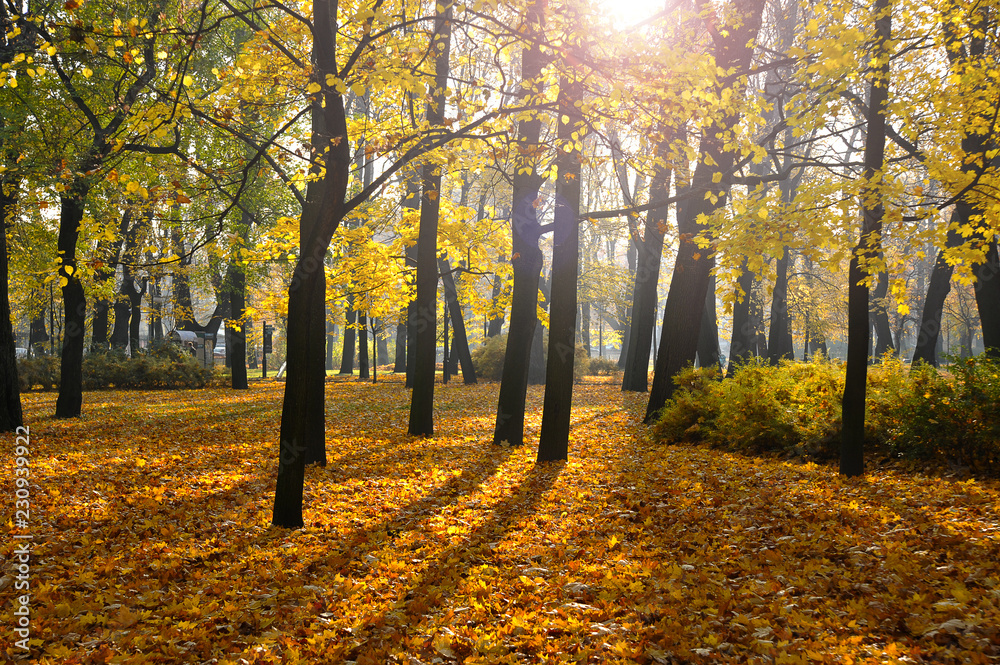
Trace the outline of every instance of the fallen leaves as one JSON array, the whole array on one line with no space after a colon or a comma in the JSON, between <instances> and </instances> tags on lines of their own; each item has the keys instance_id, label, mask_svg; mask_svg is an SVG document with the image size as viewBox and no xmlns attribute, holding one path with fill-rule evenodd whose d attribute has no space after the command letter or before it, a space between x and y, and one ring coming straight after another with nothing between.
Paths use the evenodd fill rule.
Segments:
<instances>
[{"instance_id":1,"label":"fallen leaves","mask_svg":"<svg viewBox=\"0 0 1000 665\"><path fill-rule=\"evenodd\" d=\"M49 420L54 394L25 395L32 434L33 556L32 637L37 662L402 663L641 662L992 662L1000 652L1000 493L994 483L952 481L879 472L863 480L843 480L829 468L746 458L704 449L654 446L645 439L642 396L623 394L610 383L576 386L569 463L535 465L533 449L490 446L497 386L437 386L437 437L426 441L404 435L409 393L391 378L381 385L341 382L328 384L328 467L307 470L306 528L293 532L269 528L281 384L256 384L248 393L223 390L89 393L82 421ZM530 390L527 440L536 440L541 390ZM1 578L9 575L11 544L4 542ZM16 655L4 630L0 653ZM13 589L0 587L0 602L9 603ZM4 476L9 493L13 476L8 458Z\"/></svg>"}]
</instances>

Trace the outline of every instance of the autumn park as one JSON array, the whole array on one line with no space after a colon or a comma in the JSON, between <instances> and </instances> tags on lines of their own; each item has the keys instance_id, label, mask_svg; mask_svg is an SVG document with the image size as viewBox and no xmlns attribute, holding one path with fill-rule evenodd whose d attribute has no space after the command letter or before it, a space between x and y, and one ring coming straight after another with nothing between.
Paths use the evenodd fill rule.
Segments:
<instances>
[{"instance_id":1,"label":"autumn park","mask_svg":"<svg viewBox=\"0 0 1000 665\"><path fill-rule=\"evenodd\" d=\"M0 658L9 663L385 664L658 663L1000 663L1000 0L800 0L193 0L0 0L0 425L4 530L0 546Z\"/></svg>"}]
</instances>

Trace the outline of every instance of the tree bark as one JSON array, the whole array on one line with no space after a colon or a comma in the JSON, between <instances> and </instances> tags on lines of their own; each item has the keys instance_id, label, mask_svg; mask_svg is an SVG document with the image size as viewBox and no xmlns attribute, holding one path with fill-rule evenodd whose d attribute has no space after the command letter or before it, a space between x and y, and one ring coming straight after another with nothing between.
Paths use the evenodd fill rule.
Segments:
<instances>
[{"instance_id":1,"label":"tree bark","mask_svg":"<svg viewBox=\"0 0 1000 665\"><path fill-rule=\"evenodd\" d=\"M11 323L11 310L9 298L9 259L7 241L7 231L15 211L17 186L6 178L0 178L0 432L13 432L23 425L23 415L19 390L19 383L15 350L16 344Z\"/></svg>"},{"instance_id":2,"label":"tree bark","mask_svg":"<svg viewBox=\"0 0 1000 665\"><path fill-rule=\"evenodd\" d=\"M721 371L721 355L718 330L715 279L714 274L710 279L709 285L707 290L696 355L697 355L699 367L706 368L715 367Z\"/></svg>"},{"instance_id":3,"label":"tree bark","mask_svg":"<svg viewBox=\"0 0 1000 665\"><path fill-rule=\"evenodd\" d=\"M453 275L448 261L442 258L439 262L446 299L453 332L453 338L451 347L452 363L456 360L460 363L464 384L469 385L477 383L469 346L463 311L457 294L457 290Z\"/></svg>"},{"instance_id":4,"label":"tree bark","mask_svg":"<svg viewBox=\"0 0 1000 665\"><path fill-rule=\"evenodd\" d=\"M582 131L583 123L579 105L582 101L582 84L578 73L570 71L562 73L557 103L558 109L557 153L556 164L558 172L555 190L556 199L553 228L553 248L549 338L542 420L537 458L537 462L567 460L574 372L579 254L579 214L581 191L581 140L572 135Z\"/></svg>"},{"instance_id":5,"label":"tree bark","mask_svg":"<svg viewBox=\"0 0 1000 665\"><path fill-rule=\"evenodd\" d=\"M359 378L364 379L370 378L369 352L368 339L368 319L365 313L358 312L357 319L358 362Z\"/></svg>"},{"instance_id":6,"label":"tree bark","mask_svg":"<svg viewBox=\"0 0 1000 665\"><path fill-rule=\"evenodd\" d=\"M772 365L776 365L783 359L794 360L793 343L787 293L788 289L788 271L790 256L790 250L786 247L782 247L782 253L776 263L776 275L772 296L768 342L768 360Z\"/></svg>"},{"instance_id":7,"label":"tree bark","mask_svg":"<svg viewBox=\"0 0 1000 665\"><path fill-rule=\"evenodd\" d=\"M662 333L645 420L650 423L674 392L673 377L683 368L694 361L711 271L714 264L709 248L699 248L693 238L706 229L699 219L702 214L707 216L723 205L729 185L724 182L734 163L735 153L726 147L723 137L735 127L739 120L738 113L732 112L713 122L705 129L700 148L701 156L692 178L692 198L679 208L678 221L680 241L672 279L664 311ZM725 70L746 71L749 65L764 6L763 0L742 0L733 4L734 11L725 18L724 29L712 32L717 65ZM741 79L733 79L729 86L742 87ZM720 184L716 184L715 177L721 177Z\"/></svg>"},{"instance_id":8,"label":"tree bark","mask_svg":"<svg viewBox=\"0 0 1000 665\"><path fill-rule=\"evenodd\" d=\"M751 315L752 310L755 276L753 272L749 270L748 260L745 256L741 261L740 274L737 280L738 289L742 296L742 300L738 298L733 307L733 324L728 365L726 376L730 377L734 375L736 368L745 363L753 356L758 355L757 344L758 329L759 321L755 321Z\"/></svg>"},{"instance_id":9,"label":"tree bark","mask_svg":"<svg viewBox=\"0 0 1000 665\"><path fill-rule=\"evenodd\" d=\"M231 354L231 388L239 390L248 389L246 338L247 324L245 319L246 309L246 275L243 269L239 267L234 270L230 263L231 272L230 276L231 296L231 316L234 321L226 328L230 333L230 338L227 342L227 352Z\"/></svg>"},{"instance_id":10,"label":"tree bark","mask_svg":"<svg viewBox=\"0 0 1000 665\"><path fill-rule=\"evenodd\" d=\"M648 210L644 224L643 237L639 238L637 233L631 234L632 244L637 251L630 324L628 328L629 339L626 348L627 354L625 362L622 391L647 392L648 386L649 364L658 297L657 290L663 248L664 230L667 220L668 207L660 207ZM656 153L658 158L650 185L649 200L668 198L672 171L667 161L672 137L671 131L658 146Z\"/></svg>"},{"instance_id":11,"label":"tree bark","mask_svg":"<svg viewBox=\"0 0 1000 665\"><path fill-rule=\"evenodd\" d=\"M975 285L975 294L986 353L993 358L1000 358L1000 278L1000 257L995 237L988 245L984 261L976 266L975 271L976 280Z\"/></svg>"},{"instance_id":12,"label":"tree bark","mask_svg":"<svg viewBox=\"0 0 1000 665\"><path fill-rule=\"evenodd\" d=\"M357 332L356 328L357 322L357 314L354 308L354 294L349 294L347 298L347 304L345 308L345 315L346 321L342 343L342 357L339 374L344 375L352 375L354 370L356 342Z\"/></svg>"},{"instance_id":13,"label":"tree bark","mask_svg":"<svg viewBox=\"0 0 1000 665\"><path fill-rule=\"evenodd\" d=\"M323 324L325 292L324 258L331 239L343 217L351 160L343 98L325 83L327 75L337 76L336 50L337 0L314 0L314 65L313 80L322 86L322 104L318 94L312 105L315 180L311 181L300 224L302 230L301 251L289 290L286 379L280 431L279 464L276 483L272 522L276 526L295 528L303 526L302 500L308 436L312 432L325 432L325 418L323 384L315 381L323 367Z\"/></svg>"},{"instance_id":14,"label":"tree bark","mask_svg":"<svg viewBox=\"0 0 1000 665\"><path fill-rule=\"evenodd\" d=\"M895 356L897 352L896 346L892 339L891 328L887 310L887 299L889 287L888 271L884 268L878 273L878 281L872 296L872 312L875 324L876 338L876 343L874 351L874 361L879 363L886 353L891 352Z\"/></svg>"},{"instance_id":15,"label":"tree bark","mask_svg":"<svg viewBox=\"0 0 1000 665\"><path fill-rule=\"evenodd\" d=\"M503 291L502 281L499 275L494 274L492 288L491 299L494 316L490 317L488 321L488 326L486 334L487 338L497 336L501 334L505 316L504 312L499 305L499 301ZM501 256L499 260L504 261L505 257Z\"/></svg>"},{"instance_id":16,"label":"tree bark","mask_svg":"<svg viewBox=\"0 0 1000 665\"><path fill-rule=\"evenodd\" d=\"M884 211L878 184L873 183L876 174L883 168L885 161L885 132L889 77L888 41L891 34L891 0L875 0L873 19L876 31L873 57L881 63L873 69L870 87L870 101L864 159L864 185L861 196L862 226L859 241L852 254L849 271L848 304L848 351L842 407L843 423L839 473L848 476L858 476L864 474L864 429L869 336L869 289L864 280L868 273L868 265L876 260L880 252L880 238Z\"/></svg>"},{"instance_id":17,"label":"tree bark","mask_svg":"<svg viewBox=\"0 0 1000 665\"><path fill-rule=\"evenodd\" d=\"M437 257L437 236L441 186L441 170L439 166L427 164L424 169L417 250L416 303L416 333L413 384L408 432L416 436L433 436L433 404L436 357L436 296L438 276ZM444 125L445 98L449 68L453 0L444 0L436 7L434 34L431 51L435 53L435 78L433 94L426 107L426 117L431 127Z\"/></svg>"},{"instance_id":18,"label":"tree bark","mask_svg":"<svg viewBox=\"0 0 1000 665\"><path fill-rule=\"evenodd\" d=\"M508 333L493 439L494 444L522 445L523 441L524 409L532 354L541 351L540 328L537 324L538 292L543 256L538 246L541 230L537 217L536 203L542 180L537 171L541 120L537 118L521 118L518 125L517 160L513 181L511 208L513 286ZM540 77L544 58L539 43L529 39L530 47L522 51L520 97L526 101L542 92ZM540 0L536 0L528 8L526 26L529 37L538 33L542 17Z\"/></svg>"},{"instance_id":19,"label":"tree bark","mask_svg":"<svg viewBox=\"0 0 1000 665\"><path fill-rule=\"evenodd\" d=\"M60 221L57 248L62 258L58 273L62 286L64 305L64 333L62 346L60 384L55 413L56 418L80 417L82 409L82 367L86 313L86 296L77 270L76 246L84 213L86 197L89 191L89 186L80 181L75 181L67 194L61 197Z\"/></svg>"}]
</instances>

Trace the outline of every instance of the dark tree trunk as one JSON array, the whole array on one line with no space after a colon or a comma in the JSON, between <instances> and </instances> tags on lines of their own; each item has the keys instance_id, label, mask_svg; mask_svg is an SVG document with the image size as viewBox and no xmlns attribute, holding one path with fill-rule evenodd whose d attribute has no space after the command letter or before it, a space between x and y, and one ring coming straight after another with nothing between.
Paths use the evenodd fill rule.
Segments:
<instances>
[{"instance_id":1,"label":"dark tree trunk","mask_svg":"<svg viewBox=\"0 0 1000 665\"><path fill-rule=\"evenodd\" d=\"M85 202L89 187L77 181L67 195L61 198L60 224L57 247L62 259L58 273L61 280L64 304L64 333L62 346L60 387L56 405L55 418L80 417L82 409L82 366L85 331L86 309L86 296L76 268L76 246L83 217Z\"/></svg>"},{"instance_id":2,"label":"dark tree trunk","mask_svg":"<svg viewBox=\"0 0 1000 665\"><path fill-rule=\"evenodd\" d=\"M313 80L323 85L322 104L317 96L312 105L313 126L312 141L318 162L313 168L319 178L310 183L300 225L302 250L289 291L286 379L281 424L279 461L272 521L275 526L295 528L303 526L302 509L304 470L311 435L325 433L323 378L323 360L325 280L324 258L331 239L342 219L351 163L343 98L325 83L327 77L337 75L336 48L337 0L314 0L314 65Z\"/></svg>"},{"instance_id":3,"label":"dark tree trunk","mask_svg":"<svg viewBox=\"0 0 1000 665\"><path fill-rule=\"evenodd\" d=\"M110 302L102 298L96 301L92 323L92 334L91 349L94 351L106 351L109 345L109 339L108 335Z\"/></svg>"},{"instance_id":4,"label":"dark tree trunk","mask_svg":"<svg viewBox=\"0 0 1000 665\"><path fill-rule=\"evenodd\" d=\"M463 382L468 385L477 383L469 346L463 311L457 293L457 289L449 263L446 259L439 259L439 267L443 276L442 278L447 304L453 331L451 366L460 363L463 377Z\"/></svg>"},{"instance_id":5,"label":"dark tree trunk","mask_svg":"<svg viewBox=\"0 0 1000 665\"><path fill-rule=\"evenodd\" d=\"M24 424L19 391L19 383L15 350L16 344L11 323L11 311L9 297L9 260L7 242L7 233L16 203L16 184L3 177L0 181L0 432L8 432L15 431Z\"/></svg>"},{"instance_id":6,"label":"dark tree trunk","mask_svg":"<svg viewBox=\"0 0 1000 665\"><path fill-rule=\"evenodd\" d=\"M410 301L404 311L406 327L405 340L406 344L404 358L405 384L407 388L412 388L415 364L415 351L417 320L417 306L415 301ZM419 210L421 197L421 185L418 172L414 172L407 180L407 193L401 205L404 209ZM416 275L418 242L405 249L405 260L408 271L412 274ZM397 356L397 371L399 371L400 361Z\"/></svg>"},{"instance_id":7,"label":"dark tree trunk","mask_svg":"<svg viewBox=\"0 0 1000 665\"><path fill-rule=\"evenodd\" d=\"M716 305L715 277L712 276L707 290L697 350L696 354L698 359L699 366L704 368L715 367L721 371L721 353L720 349Z\"/></svg>"},{"instance_id":8,"label":"dark tree trunk","mask_svg":"<svg viewBox=\"0 0 1000 665\"><path fill-rule=\"evenodd\" d=\"M631 332L633 317L632 307L630 306L625 309L625 323L622 335L622 341L618 361L618 368L627 371L628 365L628 360L632 352L631 347ZM626 254L630 275L636 276L637 250L635 242L630 239ZM652 335L652 329L655 329L655 316L656 312L654 312L654 320L651 329L651 337ZM625 381L623 376L623 390L629 390L625 386ZM632 297L633 301L635 298L635 292L633 288ZM647 356L647 381L648 379L648 354ZM641 391L645 392L646 388Z\"/></svg>"},{"instance_id":9,"label":"dark tree trunk","mask_svg":"<svg viewBox=\"0 0 1000 665\"><path fill-rule=\"evenodd\" d=\"M131 308L126 291L126 287L124 277L122 283L119 288L118 293L113 305L114 319L114 324L110 340L110 344L113 349L124 350L128 346L129 325L129 321L131 313Z\"/></svg>"},{"instance_id":10,"label":"dark tree trunk","mask_svg":"<svg viewBox=\"0 0 1000 665\"><path fill-rule=\"evenodd\" d=\"M367 316L360 311L357 316L358 365L359 373L359 378L364 379L370 378L369 354L368 337L368 321Z\"/></svg>"},{"instance_id":11,"label":"dark tree trunk","mask_svg":"<svg viewBox=\"0 0 1000 665\"><path fill-rule=\"evenodd\" d=\"M135 279L131 277L127 295L129 299L130 311L129 329L128 332L129 338L130 356L135 359L140 351L141 307L141 302L146 290L148 282L144 278L141 288L136 288Z\"/></svg>"},{"instance_id":12,"label":"dark tree trunk","mask_svg":"<svg viewBox=\"0 0 1000 665\"><path fill-rule=\"evenodd\" d=\"M876 174L883 168L885 160L885 130L889 77L889 59L886 51L891 32L890 0L875 0L873 9L876 32L873 56L883 63L873 70L870 91L870 107L867 119L867 133L864 158L864 184L861 195L862 219L861 236L850 261L848 300L848 353L842 407L843 425L839 473L848 476L858 476L864 474L864 429L869 336L869 289L864 280L867 276L866 265L879 256L883 214L878 184L871 184Z\"/></svg>"},{"instance_id":13,"label":"dark tree trunk","mask_svg":"<svg viewBox=\"0 0 1000 665\"><path fill-rule=\"evenodd\" d=\"M493 280L491 297L492 307L494 314L488 321L487 337L494 337L501 334L504 321L504 312L500 305L500 298L503 292L502 278L498 275L494 273ZM500 256L501 261L506 260L506 256Z\"/></svg>"},{"instance_id":14,"label":"dark tree trunk","mask_svg":"<svg viewBox=\"0 0 1000 665\"><path fill-rule=\"evenodd\" d=\"M373 359L373 368L379 363L386 364L389 358L388 347L388 343L383 334L384 319L377 318L372 321L373 347L375 355Z\"/></svg>"},{"instance_id":15,"label":"dark tree trunk","mask_svg":"<svg viewBox=\"0 0 1000 665\"><path fill-rule=\"evenodd\" d=\"M715 184L720 175L723 183L734 165L735 153L726 149L723 137L740 121L736 113L727 115L712 123L705 129L700 147L701 157L692 178L692 198L679 208L678 227L681 238L664 313L661 338L645 420L651 422L674 391L673 377L695 358L706 296L714 263L709 251L698 247L693 238L705 229L699 219L724 205L728 184ZM745 71L749 65L764 6L763 0L745 0L734 4L735 11L725 19L731 25L725 30L713 31L717 65L727 70Z\"/></svg>"},{"instance_id":16,"label":"dark tree trunk","mask_svg":"<svg viewBox=\"0 0 1000 665\"><path fill-rule=\"evenodd\" d=\"M354 309L354 298L353 294L349 294L347 298L347 304L345 308L345 315L346 321L342 343L342 358L339 373L342 375L349 375L353 374L355 362L355 353L357 337L356 325L357 323L357 314Z\"/></svg>"},{"instance_id":17,"label":"dark tree trunk","mask_svg":"<svg viewBox=\"0 0 1000 665\"><path fill-rule=\"evenodd\" d=\"M755 279L754 273L749 269L748 260L744 257L741 263L740 274L737 280L738 290L737 299L733 307L733 324L727 373L727 377L733 376L735 369L757 354L757 346L758 324L752 316L753 295Z\"/></svg>"},{"instance_id":18,"label":"dark tree trunk","mask_svg":"<svg viewBox=\"0 0 1000 665\"><path fill-rule=\"evenodd\" d=\"M658 300L657 290L663 246L664 230L667 220L668 207L661 207L648 210L644 226L643 239L639 239L637 234L632 234L632 245L637 248L637 262L634 279L632 304L630 309L631 322L627 330L629 338L623 350L627 352L624 368L622 390L644 392L648 391L649 361ZM669 153L672 136L669 132L667 138L661 141L657 149L658 159L650 186L650 200L666 199L669 194L671 170L665 161Z\"/></svg>"},{"instance_id":19,"label":"dark tree trunk","mask_svg":"<svg viewBox=\"0 0 1000 665\"><path fill-rule=\"evenodd\" d=\"M426 165L424 169L417 250L417 277L415 359L408 432L416 436L433 436L433 404L436 357L436 296L438 276L437 257L437 234L440 203L441 169L435 165ZM444 0L437 5L432 52L436 52L434 94L427 104L426 117L430 126L440 126L444 124L445 97L448 81L453 4L452 0Z\"/></svg>"},{"instance_id":20,"label":"dark tree trunk","mask_svg":"<svg viewBox=\"0 0 1000 665\"><path fill-rule=\"evenodd\" d=\"M879 272L876 287L872 295L872 313L875 324L876 338L876 343L874 351L874 360L879 363L886 353L891 352L896 356L896 346L893 342L890 323L887 310L887 299L889 288L889 279L887 270L883 269Z\"/></svg>"},{"instance_id":21,"label":"dark tree trunk","mask_svg":"<svg viewBox=\"0 0 1000 665\"><path fill-rule=\"evenodd\" d=\"M50 339L45 327L45 312L44 310L32 318L29 330L29 347L32 353L44 352L44 343Z\"/></svg>"},{"instance_id":22,"label":"dark tree trunk","mask_svg":"<svg viewBox=\"0 0 1000 665\"><path fill-rule=\"evenodd\" d=\"M570 150L559 148L556 159L558 174L555 189L556 199L553 228L553 247L549 337L543 410L537 458L538 462L567 459L574 374L576 317L577 313L577 284L579 260L579 214L581 190L581 164L579 144L573 134L581 131L583 124L579 105L582 101L582 84L578 73L571 70L561 75L557 104L559 117L569 121L558 123L557 136L560 142L576 145Z\"/></svg>"},{"instance_id":23,"label":"dark tree trunk","mask_svg":"<svg viewBox=\"0 0 1000 665\"><path fill-rule=\"evenodd\" d=\"M537 149L542 124L538 118L520 120L518 126L518 152L523 162L519 162L514 174L511 210L513 286L508 334L493 439L493 444L521 445L523 441L524 410L532 353L541 353L540 328L537 323L538 286L544 257L538 245L541 230L537 219L535 203L542 180L537 173ZM538 79L542 66L542 51L534 41L533 46L522 51L521 96L525 98L541 92L541 83ZM528 33L533 35L539 30L541 18L540 0L529 5L526 25Z\"/></svg>"},{"instance_id":24,"label":"dark tree trunk","mask_svg":"<svg viewBox=\"0 0 1000 665\"><path fill-rule=\"evenodd\" d=\"M248 389L246 338L247 324L245 320L246 308L246 278L244 270L239 267L233 267L231 262L229 280L231 290L230 292L231 318L236 322L235 327L232 323L226 327L230 338L227 342L227 351L231 358L231 385L233 389Z\"/></svg>"},{"instance_id":25,"label":"dark tree trunk","mask_svg":"<svg viewBox=\"0 0 1000 665\"><path fill-rule=\"evenodd\" d=\"M768 360L773 365L777 365L781 359L794 360L793 342L791 332L791 323L787 296L788 286L788 272L790 257L790 250L785 246L776 263L776 272L775 283L772 293L768 342Z\"/></svg>"},{"instance_id":26,"label":"dark tree trunk","mask_svg":"<svg viewBox=\"0 0 1000 665\"><path fill-rule=\"evenodd\" d=\"M396 328L395 343L394 373L405 373L407 357L406 351L407 345L407 326L405 322L405 313L409 309L404 307L404 322L397 324Z\"/></svg>"},{"instance_id":27,"label":"dark tree trunk","mask_svg":"<svg viewBox=\"0 0 1000 665\"><path fill-rule=\"evenodd\" d=\"M584 302L580 304L579 322L580 342L588 358L592 356L590 333L591 321L591 308L589 302Z\"/></svg>"},{"instance_id":28,"label":"dark tree trunk","mask_svg":"<svg viewBox=\"0 0 1000 665\"><path fill-rule=\"evenodd\" d=\"M989 244L984 262L977 265L975 269L975 293L983 336L983 342L987 354L994 358L1000 358L1000 278L1000 256L998 252L997 242L994 238Z\"/></svg>"}]
</instances>

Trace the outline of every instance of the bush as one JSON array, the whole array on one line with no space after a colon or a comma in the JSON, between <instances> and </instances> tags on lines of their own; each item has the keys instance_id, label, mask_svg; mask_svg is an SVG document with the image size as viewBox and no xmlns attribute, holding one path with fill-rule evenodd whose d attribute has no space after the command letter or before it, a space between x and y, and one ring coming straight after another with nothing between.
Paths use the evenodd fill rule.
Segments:
<instances>
[{"instance_id":1,"label":"bush","mask_svg":"<svg viewBox=\"0 0 1000 665\"><path fill-rule=\"evenodd\" d=\"M843 387L840 367L827 362L805 363L784 363L774 367L760 359L739 366L730 378L720 382L716 368L683 370L674 380L678 387L661 412L654 430L654 437L668 442L704 442L729 449L755 453L770 451L801 457L828 457L836 452L837 433L840 428L840 397Z\"/></svg>"},{"instance_id":2,"label":"bush","mask_svg":"<svg viewBox=\"0 0 1000 665\"><path fill-rule=\"evenodd\" d=\"M201 368L196 359L179 346L172 344L162 344L154 347L134 358L129 358L120 350L90 353L83 359L83 389L90 390L110 388L127 389L179 388L202 388L212 379L212 372ZM43 357L38 358L19 360L18 367L21 391L27 391L39 386L45 390L59 387L59 357Z\"/></svg>"},{"instance_id":3,"label":"bush","mask_svg":"<svg viewBox=\"0 0 1000 665\"><path fill-rule=\"evenodd\" d=\"M60 368L60 358L56 356L48 356L43 355L30 358L17 359L17 366L20 392L27 392L39 387L43 390L47 390L57 388L59 384Z\"/></svg>"},{"instance_id":4,"label":"bush","mask_svg":"<svg viewBox=\"0 0 1000 665\"><path fill-rule=\"evenodd\" d=\"M611 375L618 371L618 365L616 361L601 357L591 358L589 362L588 370L590 375Z\"/></svg>"},{"instance_id":5,"label":"bush","mask_svg":"<svg viewBox=\"0 0 1000 665\"><path fill-rule=\"evenodd\" d=\"M657 440L674 443L706 443L732 450L756 453L768 451L801 458L829 459L839 454L844 366L821 360L808 363L785 362L776 367L757 360L735 369L733 377L719 382L714 369L685 369L675 379L677 390L661 411L652 433ZM984 475L996 475L1000 452L1000 363L984 356L956 361L946 374L924 364L910 368L895 358L869 368L865 435L867 452L885 457L929 463L943 468L962 467Z\"/></svg>"},{"instance_id":6,"label":"bush","mask_svg":"<svg viewBox=\"0 0 1000 665\"><path fill-rule=\"evenodd\" d=\"M506 349L507 335L500 335L487 338L485 343L472 351L471 355L476 376L491 381L499 381L502 377Z\"/></svg>"},{"instance_id":7,"label":"bush","mask_svg":"<svg viewBox=\"0 0 1000 665\"><path fill-rule=\"evenodd\" d=\"M899 361L884 364L873 371L869 387L866 435L882 452L891 457L917 460L943 466L964 466L978 473L997 475L996 462L1000 460L1000 363L985 356L957 360L949 368L951 377L923 363L915 366L907 373Z\"/></svg>"}]
</instances>

